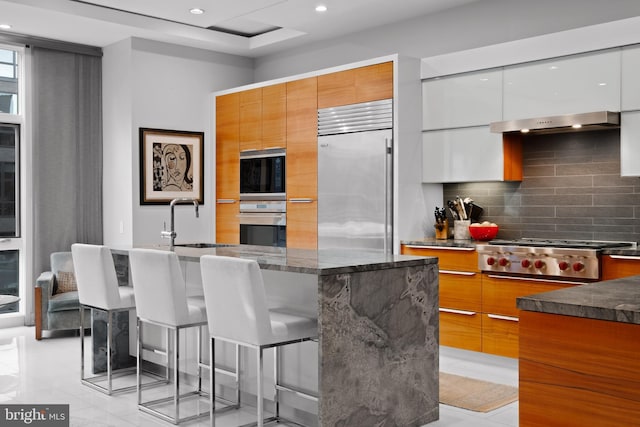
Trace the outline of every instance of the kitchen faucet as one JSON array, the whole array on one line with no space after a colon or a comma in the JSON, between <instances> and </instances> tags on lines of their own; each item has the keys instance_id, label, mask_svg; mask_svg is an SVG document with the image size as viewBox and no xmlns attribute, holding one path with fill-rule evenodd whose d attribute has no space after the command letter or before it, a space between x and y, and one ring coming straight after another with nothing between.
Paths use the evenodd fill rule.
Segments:
<instances>
[{"instance_id":1,"label":"kitchen faucet","mask_svg":"<svg viewBox=\"0 0 640 427\"><path fill-rule=\"evenodd\" d=\"M182 197L184 198L177 198L173 199L170 203L171 218L170 227L170 231L166 231L166 222L164 228L161 232L161 238L166 239L170 239L170 250L173 251L174 249L175 237L178 235L175 231L175 223L174 208L176 204L187 203L193 203L195 210L195 215L197 219L199 216L199 205L196 199Z\"/></svg>"}]
</instances>

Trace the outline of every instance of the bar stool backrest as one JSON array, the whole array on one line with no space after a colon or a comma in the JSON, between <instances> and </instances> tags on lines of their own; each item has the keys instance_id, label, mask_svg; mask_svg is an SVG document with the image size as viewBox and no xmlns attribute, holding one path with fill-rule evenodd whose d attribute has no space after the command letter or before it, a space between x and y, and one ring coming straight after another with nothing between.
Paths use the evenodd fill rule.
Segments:
<instances>
[{"instance_id":1,"label":"bar stool backrest","mask_svg":"<svg viewBox=\"0 0 640 427\"><path fill-rule=\"evenodd\" d=\"M271 323L266 301L266 295L261 272L256 261L230 257L206 255L200 259L204 292L209 328L211 336L254 345L262 345L272 341L272 334Z\"/></svg>"},{"instance_id":2,"label":"bar stool backrest","mask_svg":"<svg viewBox=\"0 0 640 427\"><path fill-rule=\"evenodd\" d=\"M71 246L74 267L78 291L78 296L80 304L108 310L119 308L121 300L118 289L118 282L115 267L110 249L105 246L99 245L80 244L76 243Z\"/></svg>"},{"instance_id":3,"label":"bar stool backrest","mask_svg":"<svg viewBox=\"0 0 640 427\"><path fill-rule=\"evenodd\" d=\"M136 302L137 317L145 320L173 326L179 326L189 324L189 319L185 283L177 254L173 252L150 249L131 249L129 253L132 280Z\"/></svg>"}]
</instances>

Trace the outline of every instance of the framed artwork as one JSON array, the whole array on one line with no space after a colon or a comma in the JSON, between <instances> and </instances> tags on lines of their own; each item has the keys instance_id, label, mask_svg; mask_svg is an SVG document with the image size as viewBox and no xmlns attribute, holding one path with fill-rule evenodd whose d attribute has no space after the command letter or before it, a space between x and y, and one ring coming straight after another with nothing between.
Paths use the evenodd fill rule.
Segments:
<instances>
[{"instance_id":1,"label":"framed artwork","mask_svg":"<svg viewBox=\"0 0 640 427\"><path fill-rule=\"evenodd\" d=\"M204 204L204 133L183 131L145 128L139 128L140 150L140 205L167 204L173 199L181 197L193 198L197 200L200 205Z\"/></svg>"}]
</instances>

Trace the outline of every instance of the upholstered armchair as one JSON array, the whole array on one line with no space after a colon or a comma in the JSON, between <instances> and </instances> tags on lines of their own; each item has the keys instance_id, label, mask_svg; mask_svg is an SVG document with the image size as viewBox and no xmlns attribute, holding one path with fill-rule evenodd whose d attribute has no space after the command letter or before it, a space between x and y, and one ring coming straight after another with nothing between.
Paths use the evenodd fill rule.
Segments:
<instances>
[{"instance_id":1,"label":"upholstered armchair","mask_svg":"<svg viewBox=\"0 0 640 427\"><path fill-rule=\"evenodd\" d=\"M57 252L50 255L51 271L43 272L37 279L35 287L35 338L38 340L42 339L42 331L80 329L80 318L78 294L75 282L75 274L71 252ZM91 317L88 312L85 316L85 328L90 328Z\"/></svg>"}]
</instances>

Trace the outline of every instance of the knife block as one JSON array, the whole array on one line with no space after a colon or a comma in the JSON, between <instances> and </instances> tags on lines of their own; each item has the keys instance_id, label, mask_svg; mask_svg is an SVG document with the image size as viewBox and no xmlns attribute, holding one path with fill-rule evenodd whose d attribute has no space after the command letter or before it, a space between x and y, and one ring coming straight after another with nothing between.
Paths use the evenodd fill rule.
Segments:
<instances>
[{"instance_id":1,"label":"knife block","mask_svg":"<svg viewBox=\"0 0 640 427\"><path fill-rule=\"evenodd\" d=\"M449 232L448 220L445 219L443 223L434 225L435 231L435 238L441 240L445 240L448 238Z\"/></svg>"}]
</instances>

